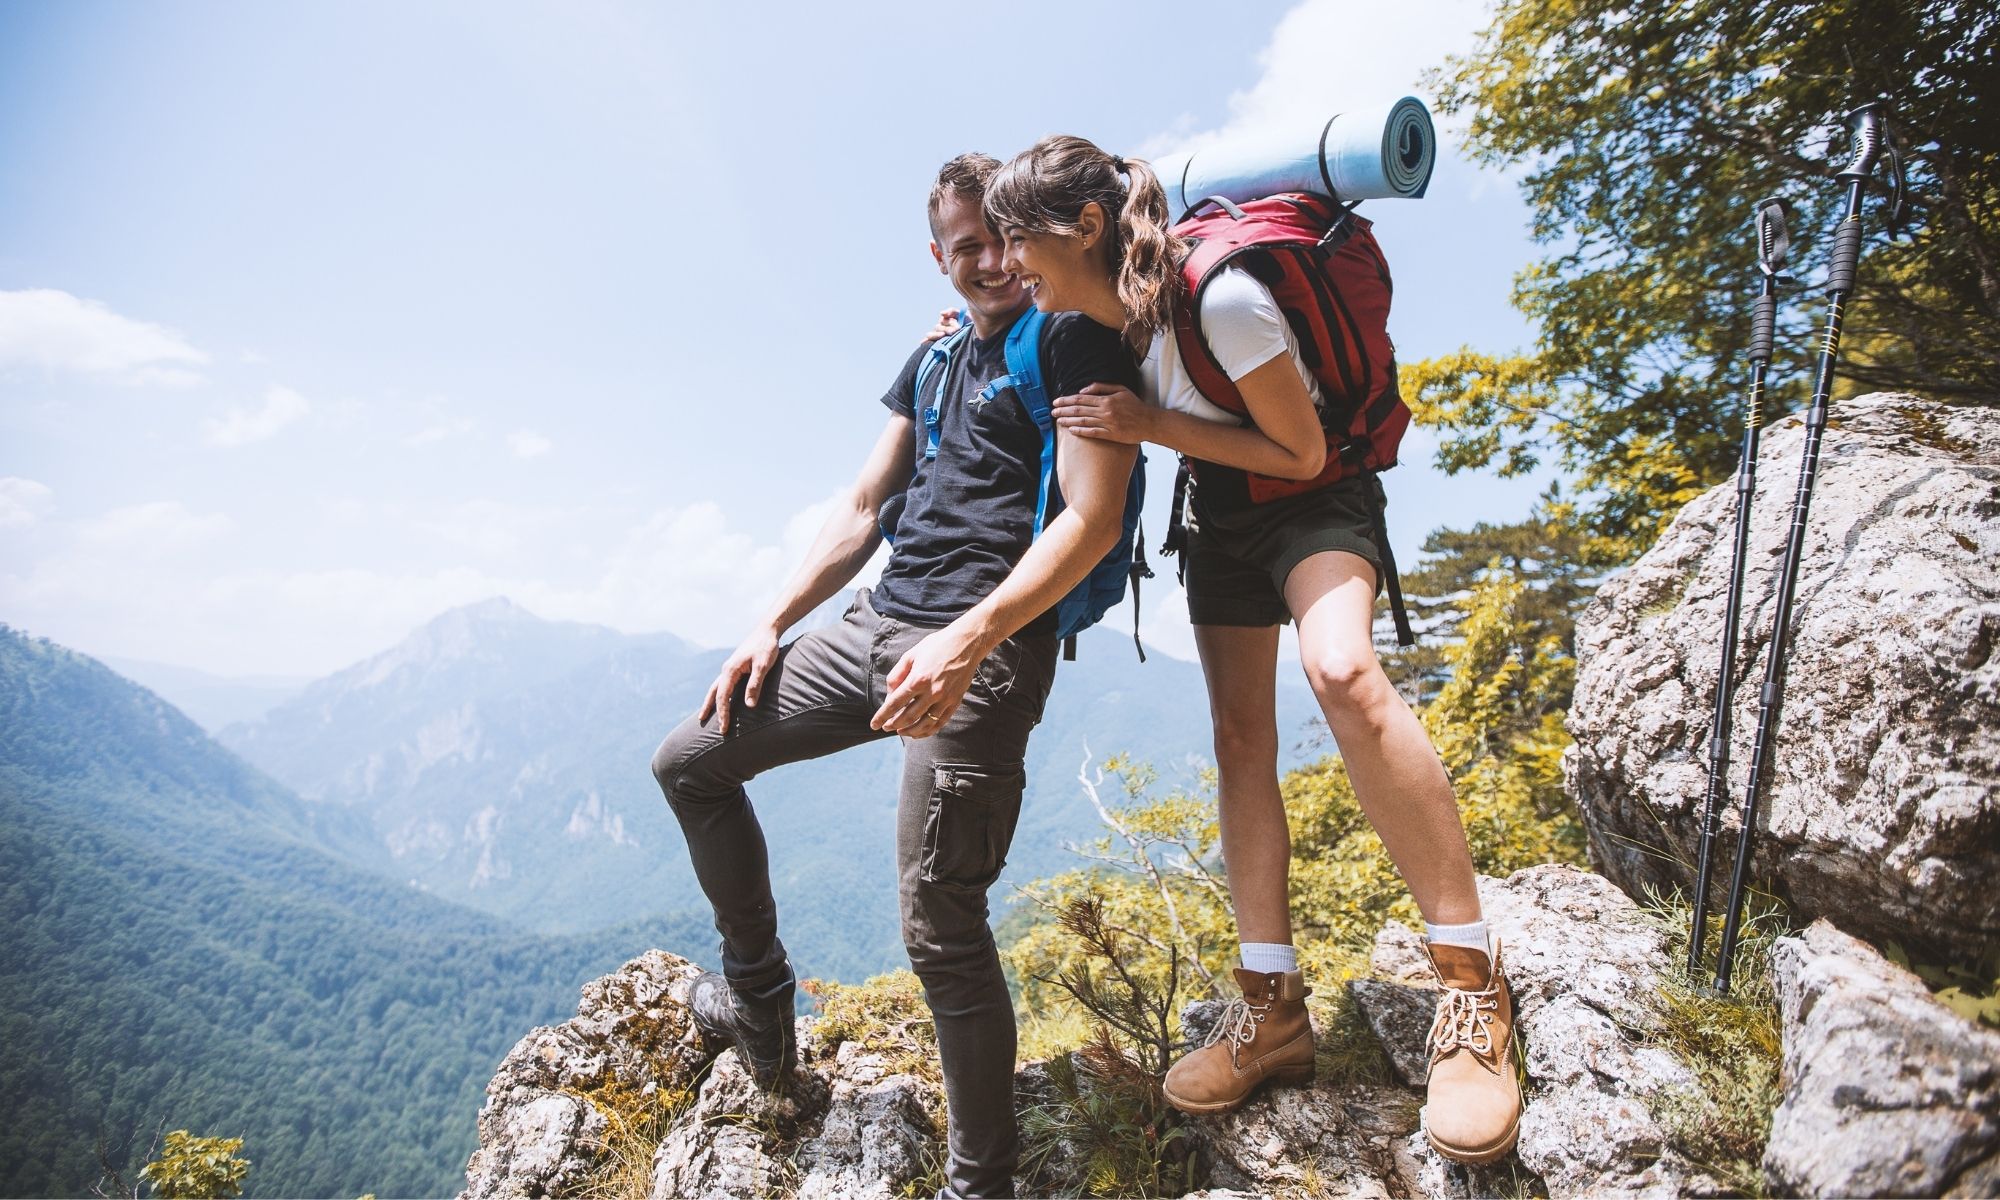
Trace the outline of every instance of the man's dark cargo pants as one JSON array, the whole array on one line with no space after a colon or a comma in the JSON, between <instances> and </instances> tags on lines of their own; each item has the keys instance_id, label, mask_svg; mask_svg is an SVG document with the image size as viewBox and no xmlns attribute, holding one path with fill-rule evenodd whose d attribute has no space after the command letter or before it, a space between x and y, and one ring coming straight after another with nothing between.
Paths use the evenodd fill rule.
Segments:
<instances>
[{"instance_id":1,"label":"man's dark cargo pants","mask_svg":"<svg viewBox=\"0 0 2000 1200\"><path fill-rule=\"evenodd\" d=\"M1003 867L1021 807L1028 736L1041 716L1056 665L1054 636L1009 638L984 661L961 706L935 735L907 740L896 831L900 905L905 946L935 1019L949 1115L949 1191L964 1196L1009 1195L1017 1148L1012 1089L1016 1040L1012 1006L988 922L987 890ZM764 770L891 736L868 727L887 692L885 677L907 651L932 630L879 615L863 590L837 625L809 632L782 649L755 708L744 707L739 687L729 733L690 718L668 736L653 757L653 771L685 833L696 874L715 911L726 977L747 1001L775 999L793 987L792 970L778 938L765 840L742 785Z\"/></svg>"}]
</instances>

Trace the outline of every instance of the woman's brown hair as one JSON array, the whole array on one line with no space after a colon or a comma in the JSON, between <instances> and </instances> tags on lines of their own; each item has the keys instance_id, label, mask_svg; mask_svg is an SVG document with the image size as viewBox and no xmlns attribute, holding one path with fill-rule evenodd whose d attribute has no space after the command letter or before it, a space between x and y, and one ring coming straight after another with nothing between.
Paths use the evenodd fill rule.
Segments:
<instances>
[{"instance_id":1,"label":"woman's brown hair","mask_svg":"<svg viewBox=\"0 0 2000 1200\"><path fill-rule=\"evenodd\" d=\"M1184 247L1181 240L1169 233L1166 194L1146 161L1112 156L1084 138L1054 134L1015 156L994 177L985 194L985 213L995 227L1074 236L1085 204L1095 201L1106 214L1109 260L1116 275L1117 291L1126 315L1125 336L1141 352L1154 334L1169 325L1180 290L1178 262Z\"/></svg>"}]
</instances>

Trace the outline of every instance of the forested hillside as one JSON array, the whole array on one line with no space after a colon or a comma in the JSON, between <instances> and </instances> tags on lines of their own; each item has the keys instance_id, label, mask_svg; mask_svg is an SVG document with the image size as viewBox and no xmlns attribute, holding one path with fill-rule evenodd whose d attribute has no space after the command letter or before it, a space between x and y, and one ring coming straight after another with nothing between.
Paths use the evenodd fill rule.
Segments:
<instances>
[{"instance_id":1,"label":"forested hillside","mask_svg":"<svg viewBox=\"0 0 2000 1200\"><path fill-rule=\"evenodd\" d=\"M571 1013L579 983L656 944L703 952L714 939L705 920L656 920L581 937L536 937L354 867L320 849L329 843L366 857L370 842L338 811L305 804L215 745L177 711L89 659L0 627L0 1042L0 1095L13 1118L0 1131L0 1191L13 1195L81 1194L98 1178L97 1143L129 1177L161 1127L244 1137L249 1195L443 1194L452 1191L474 1139L473 1119L486 1078L522 1029Z\"/></svg>"}]
</instances>

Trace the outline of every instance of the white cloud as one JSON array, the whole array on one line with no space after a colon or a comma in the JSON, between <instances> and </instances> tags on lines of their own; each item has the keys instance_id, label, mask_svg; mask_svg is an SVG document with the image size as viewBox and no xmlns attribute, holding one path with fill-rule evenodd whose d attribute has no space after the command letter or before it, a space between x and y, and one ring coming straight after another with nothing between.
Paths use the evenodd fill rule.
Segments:
<instances>
[{"instance_id":1,"label":"white cloud","mask_svg":"<svg viewBox=\"0 0 2000 1200\"><path fill-rule=\"evenodd\" d=\"M590 515L577 510L541 507L484 499L455 502L442 511L406 515L394 510L384 511L384 519L406 521L411 527L431 535L454 547L470 550L488 558L508 555L529 547L531 552L546 544L551 535L565 541L561 527L566 519L580 518L588 524Z\"/></svg>"},{"instance_id":2,"label":"white cloud","mask_svg":"<svg viewBox=\"0 0 2000 1200\"><path fill-rule=\"evenodd\" d=\"M231 409L222 419L212 419L206 423L207 441L217 447L232 448L267 439L304 417L312 407L304 396L287 387L273 386L266 391L264 402L259 407Z\"/></svg>"},{"instance_id":3,"label":"white cloud","mask_svg":"<svg viewBox=\"0 0 2000 1200\"><path fill-rule=\"evenodd\" d=\"M521 429L509 434L507 438L507 444L514 455L523 459L532 459L547 453L553 448L553 442L545 436L533 430Z\"/></svg>"},{"instance_id":4,"label":"white cloud","mask_svg":"<svg viewBox=\"0 0 2000 1200\"><path fill-rule=\"evenodd\" d=\"M34 525L54 508L54 493L49 487L34 480L12 476L0 478L0 528L20 528Z\"/></svg>"},{"instance_id":5,"label":"white cloud","mask_svg":"<svg viewBox=\"0 0 2000 1200\"><path fill-rule=\"evenodd\" d=\"M1303 0L1280 20L1259 58L1260 78L1248 89L1230 96L1228 120L1219 128L1199 132L1187 117L1146 143L1139 153L1152 157L1175 151L1194 151L1273 124L1297 125L1302 114L1330 115L1349 107L1386 103L1409 93L1431 100L1418 86L1422 72L1442 64L1446 55L1466 52L1488 18L1484 0L1405 0L1401 3L1365 5L1351 0Z\"/></svg>"},{"instance_id":6,"label":"white cloud","mask_svg":"<svg viewBox=\"0 0 2000 1200\"><path fill-rule=\"evenodd\" d=\"M702 645L732 645L775 595L831 508L831 499L807 507L775 528L748 530L733 525L719 504L704 502L644 514L600 542L601 512L478 501L459 502L427 515L393 505L328 502L320 507L325 518L415 531L437 541L415 545L431 565L404 569L325 564L291 569L247 563L229 516L197 513L171 500L130 506L81 522L48 522L49 530L69 535L46 555L0 564L0 612L9 622L92 652L193 664L225 674L322 675L384 649L444 609L504 594L543 617L601 623L632 632L670 630Z\"/></svg>"},{"instance_id":7,"label":"white cloud","mask_svg":"<svg viewBox=\"0 0 2000 1200\"><path fill-rule=\"evenodd\" d=\"M741 636L750 619L769 602L793 564L783 547L732 527L723 509L712 501L653 512L625 535L606 557L602 575L590 586L577 589L523 588L523 597L540 597L540 607L528 599L529 606L553 616L599 621L629 630L669 629L696 642L713 645L731 643Z\"/></svg>"},{"instance_id":8,"label":"white cloud","mask_svg":"<svg viewBox=\"0 0 2000 1200\"><path fill-rule=\"evenodd\" d=\"M411 447L422 447L471 433L475 427L475 422L468 418L458 418L436 422L404 438L404 444Z\"/></svg>"},{"instance_id":9,"label":"white cloud","mask_svg":"<svg viewBox=\"0 0 2000 1200\"><path fill-rule=\"evenodd\" d=\"M83 299L53 288L0 291L0 371L27 368L49 373L70 372L103 377L126 385L179 387L200 383L203 377L192 368L208 363L208 357L168 328L118 315L100 302Z\"/></svg>"},{"instance_id":10,"label":"white cloud","mask_svg":"<svg viewBox=\"0 0 2000 1200\"><path fill-rule=\"evenodd\" d=\"M76 526L79 542L120 555L138 558L166 558L220 538L235 526L226 514L196 514L177 501L154 501L111 510Z\"/></svg>"}]
</instances>

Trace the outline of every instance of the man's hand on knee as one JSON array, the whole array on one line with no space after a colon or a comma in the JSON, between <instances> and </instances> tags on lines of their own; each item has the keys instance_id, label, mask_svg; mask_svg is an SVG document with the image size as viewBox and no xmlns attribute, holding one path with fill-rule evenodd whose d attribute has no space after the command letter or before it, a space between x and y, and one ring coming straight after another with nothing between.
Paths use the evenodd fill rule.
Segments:
<instances>
[{"instance_id":1,"label":"man's hand on knee","mask_svg":"<svg viewBox=\"0 0 2000 1200\"><path fill-rule=\"evenodd\" d=\"M717 715L719 730L727 732L731 721L734 693L739 682L747 675L745 702L748 707L756 707L760 701L763 683L778 655L778 630L768 625L763 625L752 631L724 663L717 677L707 691L697 715L697 721L706 723L712 714Z\"/></svg>"}]
</instances>

